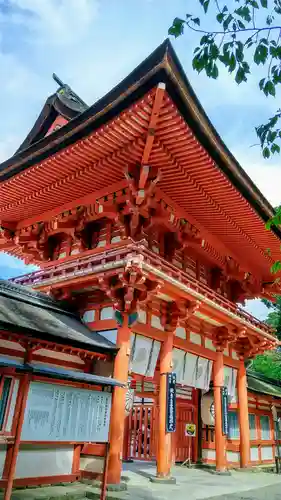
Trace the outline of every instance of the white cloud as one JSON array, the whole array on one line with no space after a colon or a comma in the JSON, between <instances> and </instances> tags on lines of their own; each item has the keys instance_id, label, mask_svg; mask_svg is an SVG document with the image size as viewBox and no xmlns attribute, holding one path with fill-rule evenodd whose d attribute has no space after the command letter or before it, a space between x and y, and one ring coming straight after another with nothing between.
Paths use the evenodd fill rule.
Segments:
<instances>
[{"instance_id":1,"label":"white cloud","mask_svg":"<svg viewBox=\"0 0 281 500\"><path fill-rule=\"evenodd\" d=\"M19 9L13 15L14 22L19 24L24 23L29 29L32 40L36 44L48 46L54 45L57 46L67 46L79 43L88 33L90 27L97 16L99 3L98 0L13 0L13 4Z\"/></svg>"}]
</instances>

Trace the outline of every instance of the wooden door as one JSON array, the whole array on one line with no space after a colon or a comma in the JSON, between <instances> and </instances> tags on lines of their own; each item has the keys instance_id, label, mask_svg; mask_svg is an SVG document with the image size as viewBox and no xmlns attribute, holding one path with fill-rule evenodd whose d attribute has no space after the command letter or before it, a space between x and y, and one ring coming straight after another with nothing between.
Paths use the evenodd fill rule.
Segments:
<instances>
[{"instance_id":1,"label":"wooden door","mask_svg":"<svg viewBox=\"0 0 281 500\"><path fill-rule=\"evenodd\" d=\"M189 437L185 435L185 428L186 424L191 423L195 423L197 426L197 418L195 408L191 405L177 404L177 411L176 432L174 436L173 448L174 462L183 462L188 459L190 459L192 463L196 461L197 447L197 436L193 437Z\"/></svg>"},{"instance_id":2,"label":"wooden door","mask_svg":"<svg viewBox=\"0 0 281 500\"><path fill-rule=\"evenodd\" d=\"M156 428L158 412L156 406L144 404L134 405L134 406L130 414L128 424L129 428L128 433L128 458L130 459L150 461L156 459L157 439L157 432Z\"/></svg>"}]
</instances>

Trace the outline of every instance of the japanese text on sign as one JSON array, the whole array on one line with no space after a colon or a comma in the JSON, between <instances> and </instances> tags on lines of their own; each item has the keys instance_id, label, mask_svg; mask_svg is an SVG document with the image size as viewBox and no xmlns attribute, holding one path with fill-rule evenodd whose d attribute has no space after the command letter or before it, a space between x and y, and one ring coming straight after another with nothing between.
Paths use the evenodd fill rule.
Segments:
<instances>
[{"instance_id":1,"label":"japanese text on sign","mask_svg":"<svg viewBox=\"0 0 281 500\"><path fill-rule=\"evenodd\" d=\"M221 391L222 403L222 432L224 435L228 435L229 431L229 427L228 408L228 392L227 387L222 387Z\"/></svg>"},{"instance_id":2,"label":"japanese text on sign","mask_svg":"<svg viewBox=\"0 0 281 500\"><path fill-rule=\"evenodd\" d=\"M167 390L166 423L166 432L175 432L176 428L176 374L174 373L169 373L165 376L167 376Z\"/></svg>"},{"instance_id":3,"label":"japanese text on sign","mask_svg":"<svg viewBox=\"0 0 281 500\"><path fill-rule=\"evenodd\" d=\"M106 392L94 391L67 386L37 382L32 382L29 390L27 404L25 412L21 439L27 441L57 441L104 442L108 441L109 426L111 406L111 394Z\"/></svg>"}]
</instances>

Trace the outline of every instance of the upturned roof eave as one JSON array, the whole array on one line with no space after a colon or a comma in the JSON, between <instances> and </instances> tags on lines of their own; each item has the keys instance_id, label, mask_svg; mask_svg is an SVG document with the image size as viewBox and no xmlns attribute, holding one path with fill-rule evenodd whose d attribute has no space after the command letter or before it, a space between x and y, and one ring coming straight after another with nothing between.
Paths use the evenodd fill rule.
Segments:
<instances>
[{"instance_id":1,"label":"upturned roof eave","mask_svg":"<svg viewBox=\"0 0 281 500\"><path fill-rule=\"evenodd\" d=\"M265 222L274 215L274 208L262 194L229 150L211 123L190 84L185 74L178 58L169 40L165 40L154 52L119 84L97 102L57 131L11 157L0 165L0 182L8 179L14 176L33 165L42 161L85 137L113 118L161 82L166 83L166 89L186 121L202 145L213 159L219 168ZM281 239L281 231L277 228L273 228L273 232Z\"/></svg>"}]
</instances>

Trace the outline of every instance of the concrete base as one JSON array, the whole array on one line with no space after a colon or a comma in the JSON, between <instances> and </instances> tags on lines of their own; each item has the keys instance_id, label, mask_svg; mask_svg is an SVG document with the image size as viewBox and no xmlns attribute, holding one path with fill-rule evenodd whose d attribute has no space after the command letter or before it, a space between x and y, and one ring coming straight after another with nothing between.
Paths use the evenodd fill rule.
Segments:
<instances>
[{"instance_id":1,"label":"concrete base","mask_svg":"<svg viewBox=\"0 0 281 500\"><path fill-rule=\"evenodd\" d=\"M171 477L162 477L152 476L149 478L150 482L158 484L167 484L172 485L176 484L176 478L169 476Z\"/></svg>"},{"instance_id":2,"label":"concrete base","mask_svg":"<svg viewBox=\"0 0 281 500\"><path fill-rule=\"evenodd\" d=\"M210 469L208 472L215 475L222 476L230 476L232 475L230 471L229 470L219 471L215 469Z\"/></svg>"}]
</instances>

